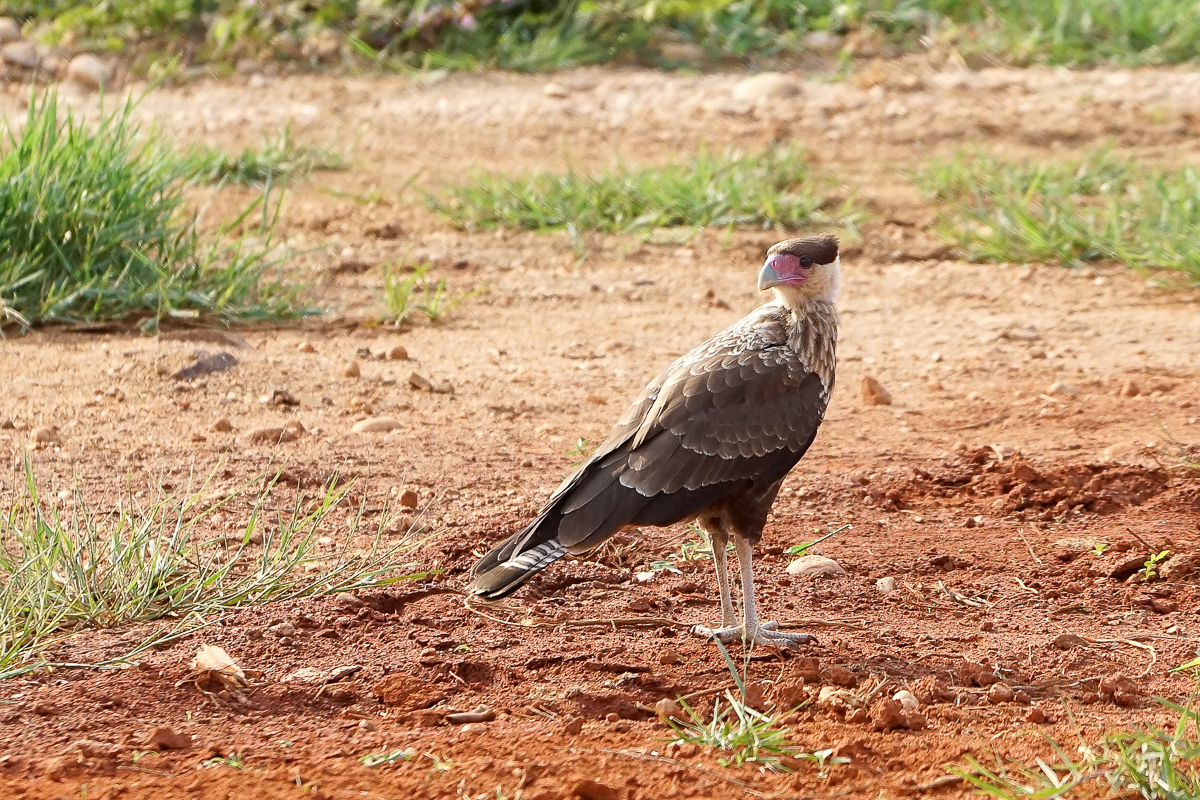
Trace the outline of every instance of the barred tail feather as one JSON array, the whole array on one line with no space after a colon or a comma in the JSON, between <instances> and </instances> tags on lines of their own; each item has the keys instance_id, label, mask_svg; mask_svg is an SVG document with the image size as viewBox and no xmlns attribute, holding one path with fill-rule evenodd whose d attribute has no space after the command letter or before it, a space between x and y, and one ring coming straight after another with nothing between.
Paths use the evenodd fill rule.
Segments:
<instances>
[{"instance_id":1,"label":"barred tail feather","mask_svg":"<svg viewBox=\"0 0 1200 800\"><path fill-rule=\"evenodd\" d=\"M534 544L534 530L526 529L507 539L483 557L472 570L472 581L469 587L470 593L492 600L504 597L515 591L534 575L558 559L567 554L568 550L555 538Z\"/></svg>"}]
</instances>

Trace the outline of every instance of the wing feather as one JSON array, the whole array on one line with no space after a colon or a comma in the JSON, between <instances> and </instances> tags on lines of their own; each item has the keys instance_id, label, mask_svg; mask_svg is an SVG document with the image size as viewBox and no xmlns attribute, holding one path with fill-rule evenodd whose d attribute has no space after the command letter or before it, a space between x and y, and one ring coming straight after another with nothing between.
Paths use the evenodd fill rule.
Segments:
<instances>
[{"instance_id":1,"label":"wing feather","mask_svg":"<svg viewBox=\"0 0 1200 800\"><path fill-rule=\"evenodd\" d=\"M672 521L688 518L729 493L751 485L768 485L782 478L808 449L823 418L832 387L806 365L786 337L787 327L770 315L748 320L680 358L652 382L628 409L608 438L551 499L561 517L557 525L557 539L573 552L580 552L626 524L645 524L678 514Z\"/></svg>"}]
</instances>

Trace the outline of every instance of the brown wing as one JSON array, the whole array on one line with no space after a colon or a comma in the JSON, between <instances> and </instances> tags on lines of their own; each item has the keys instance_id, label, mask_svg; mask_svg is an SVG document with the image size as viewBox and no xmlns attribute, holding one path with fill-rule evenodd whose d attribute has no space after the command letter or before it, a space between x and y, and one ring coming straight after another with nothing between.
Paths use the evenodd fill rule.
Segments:
<instances>
[{"instance_id":1,"label":"brown wing","mask_svg":"<svg viewBox=\"0 0 1200 800\"><path fill-rule=\"evenodd\" d=\"M711 349L701 358L680 360L651 384L625 415L607 441L561 488L547 505L546 530L571 552L588 551L624 525L665 525L689 518L727 495L751 485L767 486L785 476L809 447L824 416L830 391L788 346L778 345L754 350Z\"/></svg>"}]
</instances>

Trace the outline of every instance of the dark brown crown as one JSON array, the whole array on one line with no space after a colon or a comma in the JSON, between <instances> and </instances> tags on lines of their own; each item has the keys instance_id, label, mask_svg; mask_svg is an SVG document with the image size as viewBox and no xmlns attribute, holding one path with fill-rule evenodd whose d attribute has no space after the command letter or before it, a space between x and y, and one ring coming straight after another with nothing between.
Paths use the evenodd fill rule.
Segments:
<instances>
[{"instance_id":1,"label":"dark brown crown","mask_svg":"<svg viewBox=\"0 0 1200 800\"><path fill-rule=\"evenodd\" d=\"M839 252L839 244L837 238L830 234L818 235L791 239L780 242L774 245L767 251L767 255L784 254L800 257L807 256L811 259L813 264L830 264L838 258Z\"/></svg>"}]
</instances>

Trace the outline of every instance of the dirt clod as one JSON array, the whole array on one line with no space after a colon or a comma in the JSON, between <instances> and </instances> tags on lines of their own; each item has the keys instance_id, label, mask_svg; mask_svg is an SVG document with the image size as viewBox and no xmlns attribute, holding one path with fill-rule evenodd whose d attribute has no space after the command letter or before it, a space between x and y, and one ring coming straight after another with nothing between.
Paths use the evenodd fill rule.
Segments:
<instances>
[{"instance_id":1,"label":"dirt clod","mask_svg":"<svg viewBox=\"0 0 1200 800\"><path fill-rule=\"evenodd\" d=\"M230 369L239 363L236 357L226 351L213 354L199 353L193 362L173 374L172 378L179 381L193 381L197 378L207 375L223 372Z\"/></svg>"},{"instance_id":2,"label":"dirt clod","mask_svg":"<svg viewBox=\"0 0 1200 800\"><path fill-rule=\"evenodd\" d=\"M908 724L903 705L894 699L880 698L870 708L869 714L873 730L884 732L900 728L907 728Z\"/></svg>"},{"instance_id":3,"label":"dirt clod","mask_svg":"<svg viewBox=\"0 0 1200 800\"><path fill-rule=\"evenodd\" d=\"M156 750L190 750L193 746L193 740L190 735L178 732L174 728L167 726L156 726L141 740L144 748Z\"/></svg>"},{"instance_id":4,"label":"dirt clod","mask_svg":"<svg viewBox=\"0 0 1200 800\"><path fill-rule=\"evenodd\" d=\"M1161 580L1172 582L1182 581L1200 574L1200 553L1182 553L1173 555L1158 567L1158 575Z\"/></svg>"},{"instance_id":5,"label":"dirt clod","mask_svg":"<svg viewBox=\"0 0 1200 800\"><path fill-rule=\"evenodd\" d=\"M54 446L62 444L62 437L57 427L49 426L40 426L31 430L30 437L30 442L36 446Z\"/></svg>"},{"instance_id":6,"label":"dirt clod","mask_svg":"<svg viewBox=\"0 0 1200 800\"><path fill-rule=\"evenodd\" d=\"M1056 636L1052 641L1053 646L1061 650L1069 650L1073 648L1087 646L1088 644L1087 640L1075 634L1069 633L1063 633Z\"/></svg>"},{"instance_id":7,"label":"dirt clod","mask_svg":"<svg viewBox=\"0 0 1200 800\"><path fill-rule=\"evenodd\" d=\"M995 705L1014 701L1015 691L1005 683L999 682L992 685L987 694L988 703Z\"/></svg>"},{"instance_id":8,"label":"dirt clod","mask_svg":"<svg viewBox=\"0 0 1200 800\"><path fill-rule=\"evenodd\" d=\"M687 721L687 716L682 706L675 700L668 698L664 698L655 703L655 711L662 720Z\"/></svg>"},{"instance_id":9,"label":"dirt clod","mask_svg":"<svg viewBox=\"0 0 1200 800\"><path fill-rule=\"evenodd\" d=\"M303 425L297 421L293 420L283 427L269 427L257 428L246 433L244 438L247 443L273 445L295 441L301 437L305 431Z\"/></svg>"},{"instance_id":10,"label":"dirt clod","mask_svg":"<svg viewBox=\"0 0 1200 800\"><path fill-rule=\"evenodd\" d=\"M883 386L877 379L871 376L865 376L861 379L860 386L860 400L864 405L869 406L891 405L893 401L892 395Z\"/></svg>"},{"instance_id":11,"label":"dirt clod","mask_svg":"<svg viewBox=\"0 0 1200 800\"><path fill-rule=\"evenodd\" d=\"M854 673L844 667L835 665L828 668L825 672L825 679L837 686L852 688L858 685L858 676Z\"/></svg>"}]
</instances>

